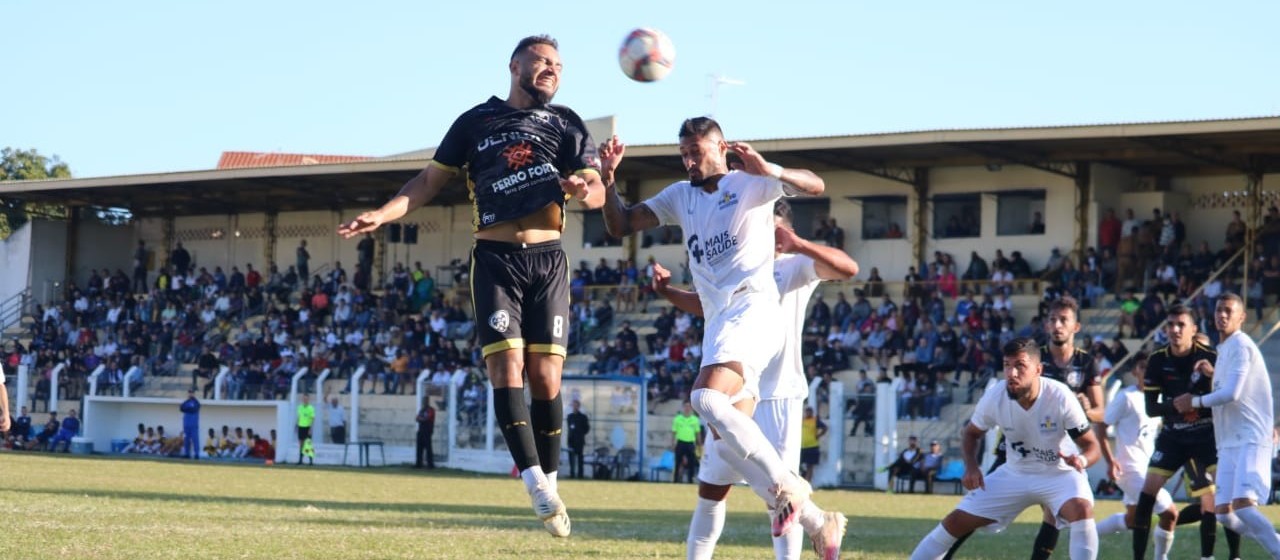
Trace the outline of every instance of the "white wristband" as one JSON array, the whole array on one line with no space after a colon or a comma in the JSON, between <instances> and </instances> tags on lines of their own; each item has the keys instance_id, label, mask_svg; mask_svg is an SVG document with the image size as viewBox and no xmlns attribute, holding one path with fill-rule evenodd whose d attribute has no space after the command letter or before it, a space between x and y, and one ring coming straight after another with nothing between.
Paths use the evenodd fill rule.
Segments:
<instances>
[{"instance_id":1,"label":"white wristband","mask_svg":"<svg viewBox=\"0 0 1280 560\"><path fill-rule=\"evenodd\" d=\"M1202 400L1200 396L1193 396L1191 399L1191 404L1192 408L1202 408Z\"/></svg>"},{"instance_id":2,"label":"white wristband","mask_svg":"<svg viewBox=\"0 0 1280 560\"><path fill-rule=\"evenodd\" d=\"M768 163L769 175L774 178L780 180L783 174L784 169L781 165L774 163Z\"/></svg>"}]
</instances>

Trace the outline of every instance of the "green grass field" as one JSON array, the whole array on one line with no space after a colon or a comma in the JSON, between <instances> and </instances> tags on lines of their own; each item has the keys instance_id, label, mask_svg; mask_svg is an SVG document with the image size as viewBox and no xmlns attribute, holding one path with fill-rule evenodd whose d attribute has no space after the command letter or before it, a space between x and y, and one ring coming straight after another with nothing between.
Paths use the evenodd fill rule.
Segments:
<instances>
[{"instance_id":1,"label":"green grass field","mask_svg":"<svg viewBox=\"0 0 1280 560\"><path fill-rule=\"evenodd\" d=\"M565 481L560 487L573 519L573 537L557 540L542 532L520 484L514 479L457 472L248 465L10 453L0 453L0 519L4 520L0 559L55 558L377 558L551 559L556 558L683 558L685 533L694 495L693 486L634 482ZM888 495L874 492L822 491L816 495L820 505L845 512L850 519L845 558L902 559L957 501L957 496ZM772 559L765 515L750 492L739 488L730 495L728 520L716 557L732 559ZM1026 558L1037 527L1039 512L1027 511L1009 531L999 536L977 535L967 545L960 558ZM1198 532L1193 526L1179 530L1175 558L1198 557ZM1100 559L1125 558L1130 554L1128 537L1103 537ZM1101 501L1098 515L1119 511L1118 501ZM1246 543L1244 558L1265 557L1253 543ZM1055 557L1066 558L1066 533ZM1218 558L1226 558L1225 542L1219 537Z\"/></svg>"}]
</instances>

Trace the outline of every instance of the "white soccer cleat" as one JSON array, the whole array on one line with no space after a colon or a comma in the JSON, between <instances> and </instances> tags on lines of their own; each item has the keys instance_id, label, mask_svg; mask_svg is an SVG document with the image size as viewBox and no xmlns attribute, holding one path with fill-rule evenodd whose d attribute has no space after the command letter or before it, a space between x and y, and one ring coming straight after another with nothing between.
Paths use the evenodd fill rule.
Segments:
<instances>
[{"instance_id":1,"label":"white soccer cleat","mask_svg":"<svg viewBox=\"0 0 1280 560\"><path fill-rule=\"evenodd\" d=\"M546 486L538 486L531 495L533 508L538 517L543 521L544 527L553 537L569 537L571 530L571 523L564 504L557 494Z\"/></svg>"},{"instance_id":2,"label":"white soccer cleat","mask_svg":"<svg viewBox=\"0 0 1280 560\"><path fill-rule=\"evenodd\" d=\"M815 553L823 560L838 560L840 556L841 544L846 534L847 522L846 516L839 512L828 512L823 513L824 522L821 528L810 536Z\"/></svg>"},{"instance_id":3,"label":"white soccer cleat","mask_svg":"<svg viewBox=\"0 0 1280 560\"><path fill-rule=\"evenodd\" d=\"M791 527L797 520L802 507L809 498L812 492L812 488L807 481L793 473L791 482L772 488L776 496L775 505L775 513L772 523L772 533L773 537L779 537L787 533Z\"/></svg>"}]
</instances>

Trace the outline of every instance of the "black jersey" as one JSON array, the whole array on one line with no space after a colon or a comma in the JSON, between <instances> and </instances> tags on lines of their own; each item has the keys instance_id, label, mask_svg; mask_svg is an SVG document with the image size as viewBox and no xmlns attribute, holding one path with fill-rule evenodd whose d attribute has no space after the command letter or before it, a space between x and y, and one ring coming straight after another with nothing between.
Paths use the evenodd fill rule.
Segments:
<instances>
[{"instance_id":1,"label":"black jersey","mask_svg":"<svg viewBox=\"0 0 1280 560\"><path fill-rule=\"evenodd\" d=\"M1195 371L1193 367L1200 360L1207 360L1211 365L1216 362L1217 352L1210 347L1196 343L1188 354L1180 357L1173 354L1169 346L1161 347L1150 355L1144 379L1147 410L1149 416L1163 416L1165 429L1185 430L1211 427L1211 409L1207 407L1197 409L1185 414L1176 412L1171 402L1181 394L1204 395L1212 392L1212 378Z\"/></svg>"},{"instance_id":2,"label":"black jersey","mask_svg":"<svg viewBox=\"0 0 1280 560\"><path fill-rule=\"evenodd\" d=\"M1048 346L1042 346L1040 349L1043 369L1042 377L1056 380L1065 384L1076 394L1084 394L1086 390L1101 383L1094 360L1091 353L1076 347L1067 366L1061 368L1056 364Z\"/></svg>"},{"instance_id":3,"label":"black jersey","mask_svg":"<svg viewBox=\"0 0 1280 560\"><path fill-rule=\"evenodd\" d=\"M556 104L518 110L493 96L488 101L465 112L455 120L433 156L433 164L454 171L466 165L468 186L473 206L473 229L478 230L531 214L553 202L563 207L567 197L558 184L559 179L579 171L590 169L598 173L599 163L596 147L580 117L570 109Z\"/></svg>"}]
</instances>

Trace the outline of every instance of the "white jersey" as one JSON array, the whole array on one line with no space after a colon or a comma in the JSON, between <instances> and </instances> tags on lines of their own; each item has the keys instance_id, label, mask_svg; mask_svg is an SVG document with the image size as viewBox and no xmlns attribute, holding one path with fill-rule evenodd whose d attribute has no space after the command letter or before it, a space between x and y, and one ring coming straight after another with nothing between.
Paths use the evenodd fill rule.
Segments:
<instances>
[{"instance_id":1,"label":"white jersey","mask_svg":"<svg viewBox=\"0 0 1280 560\"><path fill-rule=\"evenodd\" d=\"M1154 449L1155 437L1160 421L1149 417L1145 412L1145 396L1135 385L1120 390L1107 406L1104 415L1104 423L1115 427L1116 441L1115 457L1121 468L1121 473L1145 473Z\"/></svg>"},{"instance_id":2,"label":"white jersey","mask_svg":"<svg viewBox=\"0 0 1280 560\"><path fill-rule=\"evenodd\" d=\"M1237 331L1217 346L1218 356L1214 366L1213 391L1201 398L1201 405L1212 407L1215 438L1219 449L1237 447L1249 444L1271 446L1274 419L1271 382L1261 355L1254 341L1241 331Z\"/></svg>"},{"instance_id":3,"label":"white jersey","mask_svg":"<svg viewBox=\"0 0 1280 560\"><path fill-rule=\"evenodd\" d=\"M685 181L674 183L644 202L654 213L662 225L677 225L681 227L689 257L689 267L708 322L724 309L731 296L742 289L776 295L777 288L773 280L774 236L773 203L784 194L782 182L772 177L752 175L741 171L732 171L719 179L717 191L710 193Z\"/></svg>"},{"instance_id":4,"label":"white jersey","mask_svg":"<svg viewBox=\"0 0 1280 560\"><path fill-rule=\"evenodd\" d=\"M800 334L804 323L807 303L821 281L817 274L813 259L802 255L781 255L774 262L774 277L780 296L782 319L782 346L762 372L760 382L760 399L806 398L808 392L801 352Z\"/></svg>"},{"instance_id":5,"label":"white jersey","mask_svg":"<svg viewBox=\"0 0 1280 560\"><path fill-rule=\"evenodd\" d=\"M1070 388L1060 382L1042 377L1040 395L1027 411L1016 401L1007 397L1007 381L1000 381L986 391L975 409L970 421L976 428L985 431L998 427L1002 430L1007 444L1007 461L1004 466L1019 474L1040 474L1061 471L1075 471L1073 467L1066 465L1058 453L1064 450L1074 454L1075 445L1068 433L1082 433L1090 430L1090 424L1079 402Z\"/></svg>"}]
</instances>

